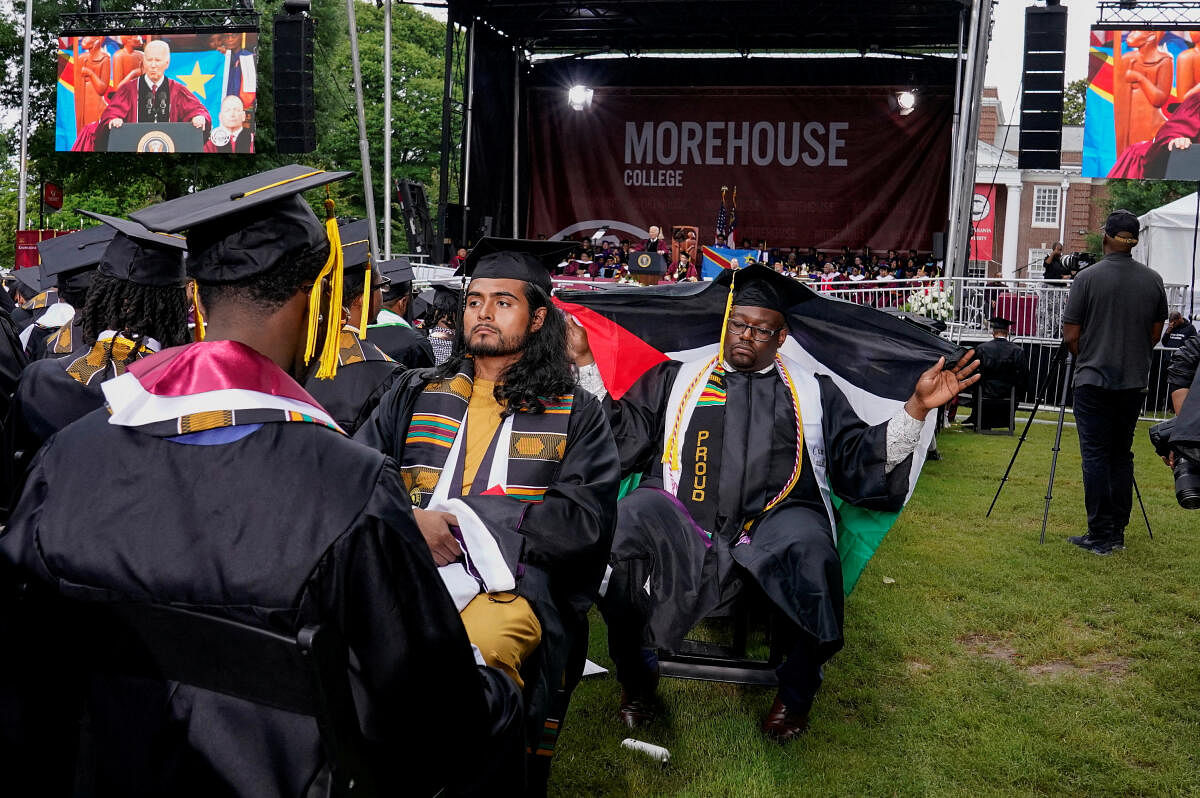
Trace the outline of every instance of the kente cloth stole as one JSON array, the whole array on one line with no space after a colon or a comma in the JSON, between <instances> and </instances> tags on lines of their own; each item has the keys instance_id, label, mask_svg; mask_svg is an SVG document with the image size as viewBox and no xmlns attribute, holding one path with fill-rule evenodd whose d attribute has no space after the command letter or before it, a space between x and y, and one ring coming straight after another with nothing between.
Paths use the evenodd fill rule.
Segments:
<instances>
[{"instance_id":1,"label":"kente cloth stole","mask_svg":"<svg viewBox=\"0 0 1200 798\"><path fill-rule=\"evenodd\" d=\"M501 423L478 469L470 491L472 495L481 494L493 486L490 474L503 474L505 494L528 503L542 501L565 453L573 394L545 399L543 413L516 413ZM462 437L473 385L472 372L462 371L450 378L430 381L417 398L401 456L401 474L413 506L426 507L431 498L458 438ZM455 470L449 492L450 497L461 496L462 462L466 451L460 451L453 466Z\"/></svg>"},{"instance_id":2,"label":"kente cloth stole","mask_svg":"<svg viewBox=\"0 0 1200 798\"><path fill-rule=\"evenodd\" d=\"M362 339L358 337L355 327L344 327L341 333L339 344L339 367L370 360L381 360L395 362L391 357L373 347L364 347Z\"/></svg>"},{"instance_id":3,"label":"kente cloth stole","mask_svg":"<svg viewBox=\"0 0 1200 798\"><path fill-rule=\"evenodd\" d=\"M725 370L719 362L698 375L697 384L707 371L708 376L700 392L690 385L684 393L683 406L677 411L679 420L687 424L686 432L679 444L680 469L676 496L709 538L715 530L718 510L726 396ZM756 519L775 507L787 497L798 482L802 469L804 450L803 424L795 381L781 359L777 355L773 366L788 389L794 414L796 441L794 464L788 480L780 492L768 501L761 511L743 520L742 531L746 532ZM690 414L685 413L687 403L693 403ZM744 534L741 543L749 539Z\"/></svg>"},{"instance_id":4,"label":"kente cloth stole","mask_svg":"<svg viewBox=\"0 0 1200 798\"><path fill-rule=\"evenodd\" d=\"M73 324L69 323L61 328L52 339L48 349L54 354L69 354L73 351L72 338L72 334Z\"/></svg>"},{"instance_id":5,"label":"kente cloth stole","mask_svg":"<svg viewBox=\"0 0 1200 798\"><path fill-rule=\"evenodd\" d=\"M112 363L114 370L113 376L119 376L125 373L129 364L152 351L140 344L119 334L109 338L97 341L89 351L66 366L67 373L80 384L87 385L98 375L105 374L107 364Z\"/></svg>"}]
</instances>

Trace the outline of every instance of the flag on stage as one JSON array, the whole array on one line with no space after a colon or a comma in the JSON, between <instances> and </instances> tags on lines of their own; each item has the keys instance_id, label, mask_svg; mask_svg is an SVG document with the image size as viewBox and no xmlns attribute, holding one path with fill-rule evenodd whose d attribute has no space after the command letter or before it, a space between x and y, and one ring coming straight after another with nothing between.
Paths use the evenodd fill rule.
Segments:
<instances>
[{"instance_id":1,"label":"flag on stage","mask_svg":"<svg viewBox=\"0 0 1200 798\"><path fill-rule=\"evenodd\" d=\"M732 192L731 208L729 214L727 241L728 246L732 248L736 248L736 229L737 225L736 210L736 201L737 189L735 185Z\"/></svg>"},{"instance_id":2,"label":"flag on stage","mask_svg":"<svg viewBox=\"0 0 1200 798\"><path fill-rule=\"evenodd\" d=\"M745 267L751 260L757 261L759 257L759 251L751 249L734 249L726 247L715 247L703 246L701 250L701 260L700 267L701 277L705 279L715 279L724 270Z\"/></svg>"},{"instance_id":3,"label":"flag on stage","mask_svg":"<svg viewBox=\"0 0 1200 798\"><path fill-rule=\"evenodd\" d=\"M871 425L885 422L905 403L919 375L943 356L953 363L963 350L901 319L866 306L824 297L804 286L801 300L786 311L789 336L779 353L808 372L830 375L861 419ZM691 360L716 354L732 272L726 271L714 282L669 284L647 287L617 287L603 291L562 291L554 301L584 327L605 386L614 399L620 399L644 372L665 359ZM842 563L845 590L848 594L899 514L857 508L833 497L838 513L838 548ZM935 424L926 424L910 473L910 494L916 483Z\"/></svg>"},{"instance_id":4,"label":"flag on stage","mask_svg":"<svg viewBox=\"0 0 1200 798\"><path fill-rule=\"evenodd\" d=\"M726 236L728 232L728 219L725 201L726 188L722 187L721 203L717 217L715 228L714 244L717 243L717 237Z\"/></svg>"}]
</instances>

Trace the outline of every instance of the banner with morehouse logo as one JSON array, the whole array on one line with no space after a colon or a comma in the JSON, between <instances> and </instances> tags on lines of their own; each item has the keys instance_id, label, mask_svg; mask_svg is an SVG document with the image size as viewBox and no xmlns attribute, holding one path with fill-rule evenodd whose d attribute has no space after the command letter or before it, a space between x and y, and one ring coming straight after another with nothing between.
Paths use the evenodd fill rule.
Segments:
<instances>
[{"instance_id":1,"label":"banner with morehouse logo","mask_svg":"<svg viewBox=\"0 0 1200 798\"><path fill-rule=\"evenodd\" d=\"M737 187L738 243L765 240L768 246L862 247L930 250L933 232L944 230L947 215L952 97L945 91L920 93L915 111L903 117L894 110L897 87L802 87L796 88L719 87L713 88L596 88L590 109L577 112L566 103L566 90L532 89L528 101L531 167L528 233L549 235L592 220L618 220L636 228L696 225L702 242L712 242L722 186Z\"/></svg>"}]
</instances>

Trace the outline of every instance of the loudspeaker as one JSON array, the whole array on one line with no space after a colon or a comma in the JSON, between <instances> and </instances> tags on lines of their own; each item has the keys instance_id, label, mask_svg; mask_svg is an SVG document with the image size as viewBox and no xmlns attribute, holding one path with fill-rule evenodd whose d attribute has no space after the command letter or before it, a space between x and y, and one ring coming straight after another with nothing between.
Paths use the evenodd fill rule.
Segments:
<instances>
[{"instance_id":1,"label":"loudspeaker","mask_svg":"<svg viewBox=\"0 0 1200 798\"><path fill-rule=\"evenodd\" d=\"M935 261L944 260L945 256L945 233L940 231L935 231L932 235L932 256Z\"/></svg>"},{"instance_id":2,"label":"loudspeaker","mask_svg":"<svg viewBox=\"0 0 1200 798\"><path fill-rule=\"evenodd\" d=\"M305 14L281 14L274 17L274 57L273 66L275 109L275 130L276 148L279 153L307 153L316 149L315 105L313 89L315 20Z\"/></svg>"},{"instance_id":3,"label":"loudspeaker","mask_svg":"<svg viewBox=\"0 0 1200 798\"><path fill-rule=\"evenodd\" d=\"M1043 169L1056 170L1060 168L1061 154L1063 100L1065 85L1065 68L1067 21L1067 8L1060 5L1026 8L1026 19L1018 165L1020 169Z\"/></svg>"},{"instance_id":4,"label":"loudspeaker","mask_svg":"<svg viewBox=\"0 0 1200 798\"><path fill-rule=\"evenodd\" d=\"M408 180L399 180L397 194L405 222L405 229L410 253L425 255L431 254L434 234L423 184Z\"/></svg>"}]
</instances>

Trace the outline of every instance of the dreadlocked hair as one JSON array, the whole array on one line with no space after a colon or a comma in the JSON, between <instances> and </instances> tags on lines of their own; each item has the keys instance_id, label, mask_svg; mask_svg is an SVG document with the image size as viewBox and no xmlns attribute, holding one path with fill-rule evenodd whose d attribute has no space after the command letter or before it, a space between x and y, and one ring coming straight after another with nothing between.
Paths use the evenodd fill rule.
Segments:
<instances>
[{"instance_id":1,"label":"dreadlocked hair","mask_svg":"<svg viewBox=\"0 0 1200 798\"><path fill-rule=\"evenodd\" d=\"M439 322L444 322L452 329L458 329L461 325L461 294L457 291L437 291L422 316L422 326L427 332L433 330Z\"/></svg>"},{"instance_id":2,"label":"dreadlocked hair","mask_svg":"<svg viewBox=\"0 0 1200 798\"><path fill-rule=\"evenodd\" d=\"M305 287L313 283L323 268L328 257L329 243L325 241L316 247L297 250L287 254L267 270L237 281L221 283L199 282L199 294L202 303L209 309L223 303L249 304L272 312L281 307Z\"/></svg>"},{"instance_id":3,"label":"dreadlocked hair","mask_svg":"<svg viewBox=\"0 0 1200 798\"><path fill-rule=\"evenodd\" d=\"M563 314L554 307L547 292L535 284L525 283L525 296L529 305L530 319L539 308L548 309L540 330L527 334L520 359L506 369L494 388L494 397L504 408L502 415L506 416L518 412L538 414L544 411L546 402L558 396L573 393L575 380L567 354L567 328ZM452 355L436 372L439 378L450 378L460 371L466 356L461 312L456 319L457 334Z\"/></svg>"},{"instance_id":4,"label":"dreadlocked hair","mask_svg":"<svg viewBox=\"0 0 1200 798\"><path fill-rule=\"evenodd\" d=\"M165 348L185 344L191 340L187 324L189 305L185 289L181 286L146 286L103 274L96 273L88 290L82 313L82 332L85 344L94 345L103 331L113 330L135 341L147 338L156 339Z\"/></svg>"}]
</instances>

